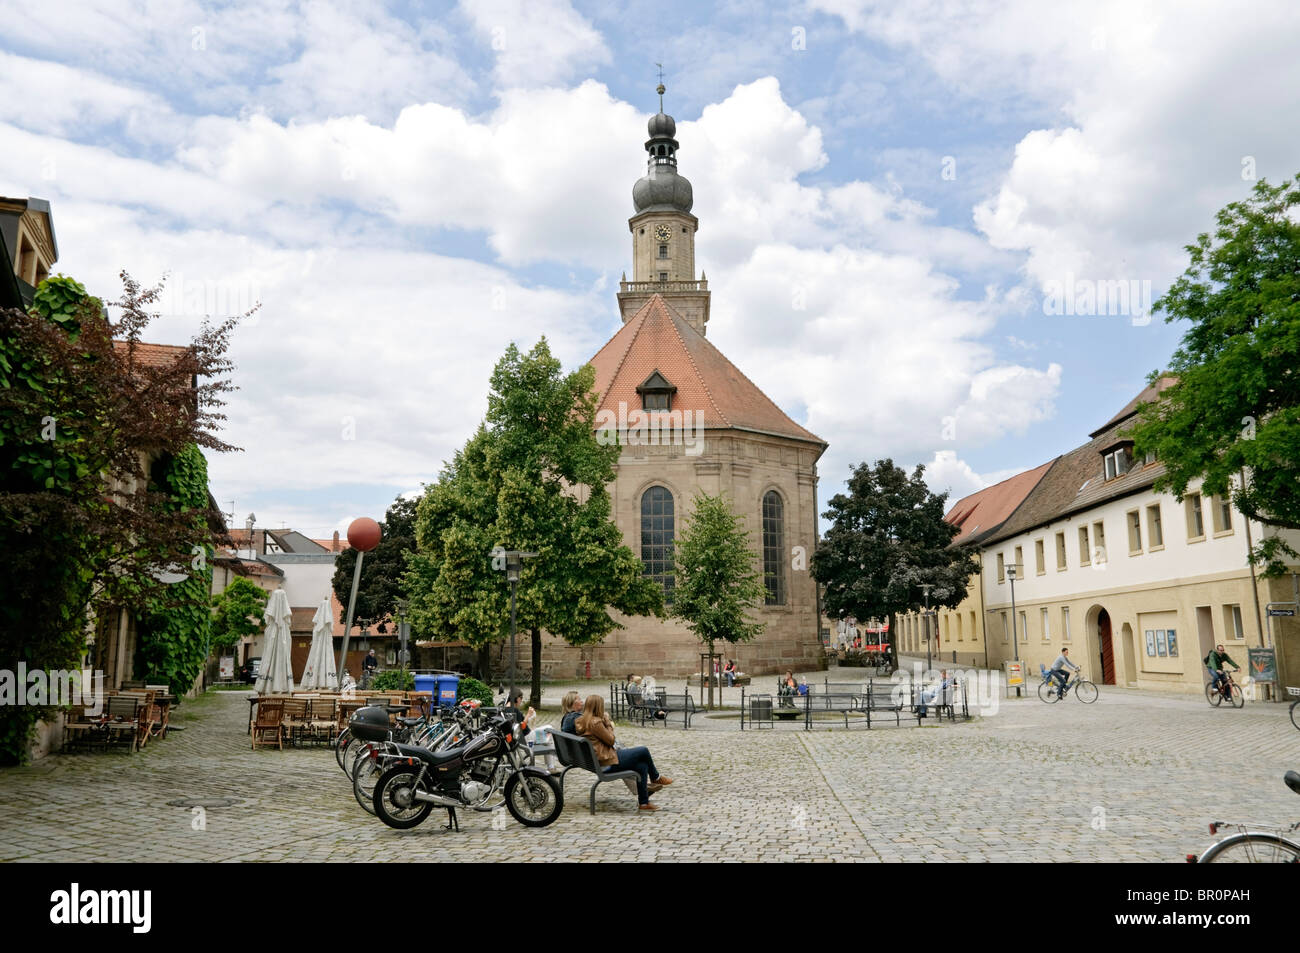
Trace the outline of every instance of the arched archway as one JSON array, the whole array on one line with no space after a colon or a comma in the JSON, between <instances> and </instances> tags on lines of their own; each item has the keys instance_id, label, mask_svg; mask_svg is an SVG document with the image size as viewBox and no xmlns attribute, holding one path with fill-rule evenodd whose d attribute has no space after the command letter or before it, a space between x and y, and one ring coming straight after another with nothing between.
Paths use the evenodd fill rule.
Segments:
<instances>
[{"instance_id":1,"label":"arched archway","mask_svg":"<svg viewBox=\"0 0 1300 953\"><path fill-rule=\"evenodd\" d=\"M1111 626L1111 618L1108 612L1103 606L1094 604L1087 612L1085 631L1090 644L1085 649L1088 661L1084 672L1100 684L1115 685L1114 653Z\"/></svg>"},{"instance_id":2,"label":"arched archway","mask_svg":"<svg viewBox=\"0 0 1300 953\"><path fill-rule=\"evenodd\" d=\"M1125 684L1130 686L1135 685L1137 678L1137 665L1133 630L1131 625L1125 621L1121 629L1121 640L1123 656Z\"/></svg>"}]
</instances>

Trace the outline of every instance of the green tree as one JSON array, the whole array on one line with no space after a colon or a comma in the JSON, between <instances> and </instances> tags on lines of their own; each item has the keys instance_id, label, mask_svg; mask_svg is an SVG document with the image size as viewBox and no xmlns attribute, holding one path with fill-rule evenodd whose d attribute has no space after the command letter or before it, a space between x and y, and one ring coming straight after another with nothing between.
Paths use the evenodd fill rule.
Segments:
<instances>
[{"instance_id":1,"label":"green tree","mask_svg":"<svg viewBox=\"0 0 1300 953\"><path fill-rule=\"evenodd\" d=\"M201 581L197 576L178 586L163 581L171 576L205 573L211 527L201 530L210 506L206 492L188 492L203 456L192 457L191 446L220 451L233 449L216 437L231 364L224 356L236 319L205 327L189 346L161 364L146 360L139 346L161 289L144 289L123 273L123 294L111 313L74 280L59 275L40 283L31 312L0 309L0 550L7 558L0 586L0 668L80 669L90 620L110 608L125 607L142 617L175 610L188 615L180 630L190 651L206 638L200 618L189 613ZM50 712L27 706L11 706L0 712L0 761L24 760L35 721ZM174 478L180 477L187 491L177 496ZM147 652L141 662L149 667L158 659ZM187 665L171 670L182 681Z\"/></svg>"},{"instance_id":2,"label":"green tree","mask_svg":"<svg viewBox=\"0 0 1300 953\"><path fill-rule=\"evenodd\" d=\"M764 624L752 621L746 613L761 606L765 597L765 587L757 568L758 556L751 547L748 533L724 496L711 496L700 492L694 499L692 512L674 545L674 570L676 583L671 614L682 619L712 655L716 641L734 643L752 640L764 630ZM714 681L709 679L708 706L713 707Z\"/></svg>"},{"instance_id":3,"label":"green tree","mask_svg":"<svg viewBox=\"0 0 1300 953\"><path fill-rule=\"evenodd\" d=\"M212 643L216 649L229 649L237 645L245 637L256 637L262 630L264 623L264 613L268 598L268 592L244 577L238 577L222 592L212 597L213 606Z\"/></svg>"},{"instance_id":4,"label":"green tree","mask_svg":"<svg viewBox=\"0 0 1300 953\"><path fill-rule=\"evenodd\" d=\"M1191 482L1203 478L1202 494L1230 496L1239 512L1275 531L1254 545L1249 557L1268 576L1280 574L1297 554L1275 532L1300 527L1300 177L1277 187L1260 180L1249 198L1228 205L1217 213L1215 233L1202 233L1187 249L1191 263L1152 308L1166 314L1166 321L1191 323L1166 372L1177 381L1144 407L1132 434L1138 455L1153 451L1166 469L1154 486L1182 498Z\"/></svg>"},{"instance_id":5,"label":"green tree","mask_svg":"<svg viewBox=\"0 0 1300 953\"><path fill-rule=\"evenodd\" d=\"M525 561L518 588L517 627L531 635L533 704L540 702L541 638L544 630L576 646L596 642L621 626L609 613L610 608L626 614L662 614L662 596L610 520L611 504L606 486L613 480L619 447L599 444L595 437L594 371L588 366L566 375L543 339L526 355L512 343L492 374L487 420L420 501L416 522L418 554L409 559L407 582L413 620L422 631L465 640L478 648L509 634L509 592L504 573L492 567L491 552L495 547L536 552L538 557Z\"/></svg>"},{"instance_id":6,"label":"green tree","mask_svg":"<svg viewBox=\"0 0 1300 953\"><path fill-rule=\"evenodd\" d=\"M889 458L872 465L858 464L848 482L848 492L833 495L823 516L832 523L810 562L814 578L825 586L825 610L833 618L888 619L892 660L897 663L897 638L896 613L923 606L923 584L931 585L930 607L956 607L965 596L968 580L977 568L971 548L951 545L959 530L944 520L947 494L932 494L923 480L924 466L918 465L910 477Z\"/></svg>"},{"instance_id":7,"label":"green tree","mask_svg":"<svg viewBox=\"0 0 1300 953\"><path fill-rule=\"evenodd\" d=\"M417 500L399 497L389 506L381 525L381 539L375 549L365 554L358 590L354 623L364 628L374 624L382 625L397 614L399 601L403 596L401 578L406 570L406 554L416 549L415 521ZM346 616L358 552L348 548L336 556L332 586L341 606L341 616Z\"/></svg>"}]
</instances>

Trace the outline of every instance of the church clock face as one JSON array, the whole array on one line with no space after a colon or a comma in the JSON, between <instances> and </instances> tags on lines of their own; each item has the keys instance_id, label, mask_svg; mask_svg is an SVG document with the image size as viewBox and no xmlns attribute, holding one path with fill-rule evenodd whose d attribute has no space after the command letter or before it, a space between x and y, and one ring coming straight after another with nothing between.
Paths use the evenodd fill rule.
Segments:
<instances>
[{"instance_id":1,"label":"church clock face","mask_svg":"<svg viewBox=\"0 0 1300 953\"><path fill-rule=\"evenodd\" d=\"M655 227L654 235L657 241L662 243L669 241L672 234L671 228L663 223Z\"/></svg>"}]
</instances>

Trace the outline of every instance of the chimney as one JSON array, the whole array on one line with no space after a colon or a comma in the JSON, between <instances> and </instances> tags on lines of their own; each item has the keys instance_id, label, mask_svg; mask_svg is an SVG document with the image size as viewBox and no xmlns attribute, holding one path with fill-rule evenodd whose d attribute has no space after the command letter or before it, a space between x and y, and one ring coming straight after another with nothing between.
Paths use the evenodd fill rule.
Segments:
<instances>
[{"instance_id":1,"label":"chimney","mask_svg":"<svg viewBox=\"0 0 1300 953\"><path fill-rule=\"evenodd\" d=\"M337 554L340 550L340 535L338 529L333 532L332 546L331 551Z\"/></svg>"}]
</instances>

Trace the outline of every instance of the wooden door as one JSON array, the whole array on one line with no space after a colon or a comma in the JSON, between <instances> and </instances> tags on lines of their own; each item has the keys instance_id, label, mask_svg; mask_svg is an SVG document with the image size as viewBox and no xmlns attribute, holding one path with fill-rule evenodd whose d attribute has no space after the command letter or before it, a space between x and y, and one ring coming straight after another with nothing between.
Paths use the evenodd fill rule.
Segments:
<instances>
[{"instance_id":1,"label":"wooden door","mask_svg":"<svg viewBox=\"0 0 1300 953\"><path fill-rule=\"evenodd\" d=\"M1098 624L1098 631L1101 655L1102 673L1102 683L1108 685L1115 685L1114 663L1110 617L1104 609L1099 613Z\"/></svg>"}]
</instances>

